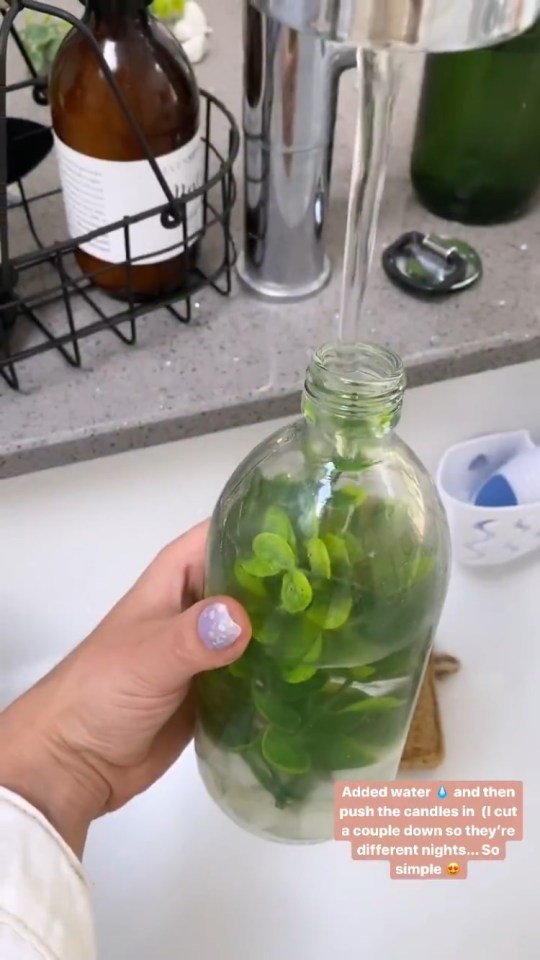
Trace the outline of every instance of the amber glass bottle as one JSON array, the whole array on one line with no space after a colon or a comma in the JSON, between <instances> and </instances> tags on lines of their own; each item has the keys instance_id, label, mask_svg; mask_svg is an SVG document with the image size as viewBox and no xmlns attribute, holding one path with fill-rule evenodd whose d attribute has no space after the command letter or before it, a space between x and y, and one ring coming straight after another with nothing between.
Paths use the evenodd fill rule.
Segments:
<instances>
[{"instance_id":1,"label":"amber glass bottle","mask_svg":"<svg viewBox=\"0 0 540 960\"><path fill-rule=\"evenodd\" d=\"M63 42L51 71L50 96L52 119L69 233L72 239L166 203L166 197L138 139L115 96L91 44L79 29L73 29ZM200 126L199 94L194 74L182 48L170 32L148 13L149 0L87 0L83 23L90 29L174 196L180 196L203 184L204 162ZM191 201L187 208L187 251L183 225L166 228L158 215L129 226L129 267L123 228L84 243L75 253L81 270L116 298L127 299L131 295L141 301L181 289L197 253L196 234L202 227L202 200Z\"/></svg>"}]
</instances>

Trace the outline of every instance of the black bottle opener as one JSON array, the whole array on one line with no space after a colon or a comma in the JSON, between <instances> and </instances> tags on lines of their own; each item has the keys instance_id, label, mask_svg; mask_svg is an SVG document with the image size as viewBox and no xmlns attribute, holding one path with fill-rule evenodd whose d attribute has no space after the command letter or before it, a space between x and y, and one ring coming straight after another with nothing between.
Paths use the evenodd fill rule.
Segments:
<instances>
[{"instance_id":1,"label":"black bottle opener","mask_svg":"<svg viewBox=\"0 0 540 960\"><path fill-rule=\"evenodd\" d=\"M387 276L400 288L416 296L430 298L443 295L448 295L469 288L482 277L482 263L480 257L470 245L459 240L413 231L404 234L383 251L382 263Z\"/></svg>"}]
</instances>

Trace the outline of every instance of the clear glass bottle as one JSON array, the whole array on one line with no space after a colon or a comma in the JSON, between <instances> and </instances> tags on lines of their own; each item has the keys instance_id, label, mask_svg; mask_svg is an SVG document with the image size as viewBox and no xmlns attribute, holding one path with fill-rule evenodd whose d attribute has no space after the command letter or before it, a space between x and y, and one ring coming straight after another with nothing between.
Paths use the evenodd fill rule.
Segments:
<instances>
[{"instance_id":1,"label":"clear glass bottle","mask_svg":"<svg viewBox=\"0 0 540 960\"><path fill-rule=\"evenodd\" d=\"M213 517L209 541L206 592L210 595L225 594L238 598L250 615L254 634L244 655L232 666L203 674L198 680L198 720L195 743L199 768L208 792L227 815L249 831L278 842L320 842L333 838L334 782L341 779L392 780L396 776L448 588L450 551L446 516L429 473L396 434L406 380L401 360L389 350L370 345L327 345L318 351L307 372L303 395L303 416L259 445L236 470L223 491Z\"/></svg>"}]
</instances>

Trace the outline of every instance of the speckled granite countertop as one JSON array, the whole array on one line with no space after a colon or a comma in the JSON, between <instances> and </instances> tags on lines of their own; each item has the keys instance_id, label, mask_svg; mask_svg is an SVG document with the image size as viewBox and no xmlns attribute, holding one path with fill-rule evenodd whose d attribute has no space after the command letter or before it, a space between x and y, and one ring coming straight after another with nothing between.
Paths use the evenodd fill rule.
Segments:
<instances>
[{"instance_id":1,"label":"speckled granite countertop","mask_svg":"<svg viewBox=\"0 0 540 960\"><path fill-rule=\"evenodd\" d=\"M334 336L353 132L354 76L345 77L340 102L327 247L335 266L333 280L318 298L287 307L264 304L250 297L236 284L229 300L206 292L191 326L180 325L162 310L141 320L137 347L127 348L110 333L83 342L83 369L73 370L57 355L46 354L21 368L22 390L14 393L0 379L0 478L296 413L307 360L315 345ZM369 289L364 338L385 341L401 354L407 366L410 387L540 357L540 269L540 213L512 225L490 230L453 227L451 233L473 242L484 260L484 278L476 288L441 303L419 303L393 288L382 272L379 259L382 247L408 229L441 229L441 224L422 211L413 199L408 178L411 133L415 115L420 59L411 58L396 115L388 180L380 228L378 253ZM209 57L197 68L200 85L220 96L238 116L240 104L241 1L205 0L213 32ZM236 237L240 244L241 165L238 161L239 199L235 216ZM42 183L56 174L48 160L39 173ZM62 215L60 210L48 210L49 224Z\"/></svg>"}]
</instances>

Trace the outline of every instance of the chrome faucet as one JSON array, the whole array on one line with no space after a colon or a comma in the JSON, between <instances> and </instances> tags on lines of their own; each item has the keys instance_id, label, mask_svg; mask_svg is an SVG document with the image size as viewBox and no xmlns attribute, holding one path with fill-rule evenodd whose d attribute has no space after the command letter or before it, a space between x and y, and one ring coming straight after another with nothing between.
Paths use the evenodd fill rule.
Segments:
<instances>
[{"instance_id":1,"label":"chrome faucet","mask_svg":"<svg viewBox=\"0 0 540 960\"><path fill-rule=\"evenodd\" d=\"M315 294L324 287L331 275L331 266L326 254L325 241L339 82L344 71L356 66L356 47L327 40L307 31L298 31L258 11L249 0L244 0L244 81L243 98L244 170L244 249L237 268L241 279L257 295L278 300L298 300Z\"/></svg>"},{"instance_id":2,"label":"chrome faucet","mask_svg":"<svg viewBox=\"0 0 540 960\"><path fill-rule=\"evenodd\" d=\"M340 80L345 71L356 66L358 47L380 46L429 52L475 49L515 35L530 27L540 12L540 0L244 0L243 15L244 75L243 88L244 180L244 243L238 266L239 279L257 296L276 301L295 301L317 294L331 278L331 265L326 253L326 222L330 193L334 136Z\"/></svg>"}]
</instances>

